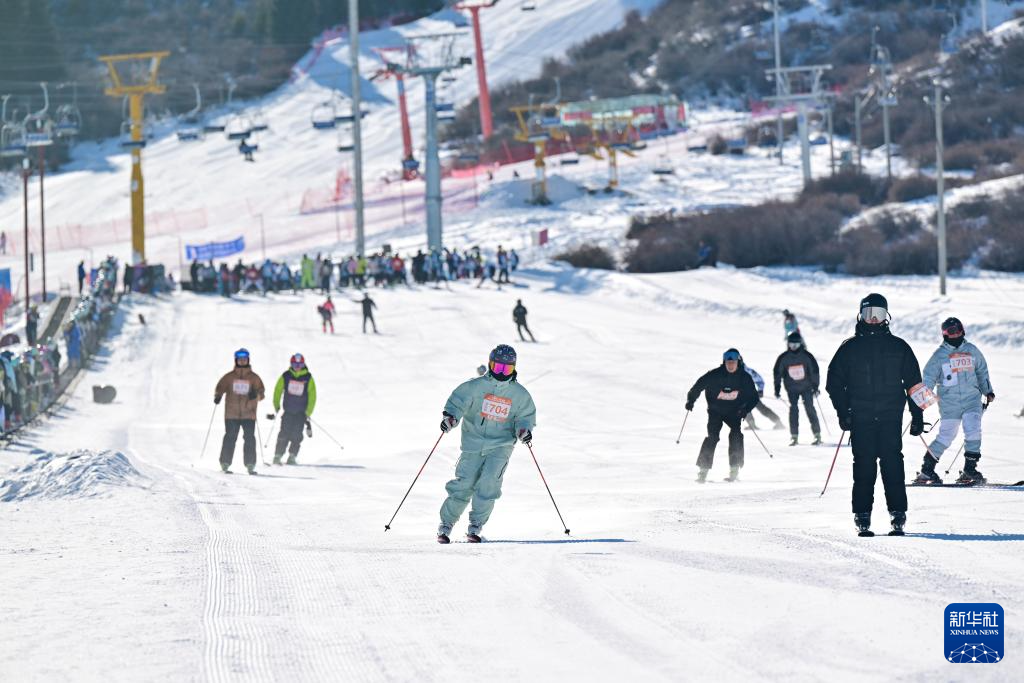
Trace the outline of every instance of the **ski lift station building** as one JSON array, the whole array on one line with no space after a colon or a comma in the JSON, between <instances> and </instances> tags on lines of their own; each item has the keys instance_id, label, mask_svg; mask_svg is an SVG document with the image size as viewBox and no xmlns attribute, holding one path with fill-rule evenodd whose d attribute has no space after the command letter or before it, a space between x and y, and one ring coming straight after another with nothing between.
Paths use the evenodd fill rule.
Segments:
<instances>
[{"instance_id":1,"label":"ski lift station building","mask_svg":"<svg viewBox=\"0 0 1024 683\"><path fill-rule=\"evenodd\" d=\"M558 113L563 126L585 125L599 129L612 127L618 125L631 125L639 134L640 138L646 138L673 134L686 128L686 103L671 95L639 94L625 97L593 100L563 104L558 107Z\"/></svg>"}]
</instances>

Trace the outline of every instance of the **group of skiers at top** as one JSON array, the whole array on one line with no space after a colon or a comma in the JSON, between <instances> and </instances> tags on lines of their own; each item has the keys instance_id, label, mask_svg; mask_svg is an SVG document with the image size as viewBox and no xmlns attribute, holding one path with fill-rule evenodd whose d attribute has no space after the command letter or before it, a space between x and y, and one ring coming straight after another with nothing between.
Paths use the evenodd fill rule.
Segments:
<instances>
[{"instance_id":1,"label":"group of skiers at top","mask_svg":"<svg viewBox=\"0 0 1024 683\"><path fill-rule=\"evenodd\" d=\"M977 467L981 456L982 412L995 398L986 361L978 347L966 341L965 327L958 318L950 317L941 324L943 342L926 363L923 377L916 357L908 344L890 332L888 303L883 295L872 292L861 301L854 336L842 343L829 365L826 387L842 430L850 433L853 456L853 487L852 506L856 528L861 536L874 535L870 530L876 475L881 472L893 535L902 535L908 506L902 448L904 407L911 413L910 435L919 436L926 430L922 411L937 400L932 390L937 387L941 423L938 434L927 447L914 485L942 485L934 468L963 425L965 436L965 466L956 482L967 485L984 484L986 480ZM697 457L698 482L706 481L723 424L729 425L729 481L736 481L744 464L743 436L739 424L757 407L780 427L782 422L760 402L764 385L762 378L744 365L741 354L734 347L723 354L723 364L700 377L687 394L686 410L691 412L702 391L707 402L708 418L707 433ZM792 445L797 444L798 400L802 399L818 445L821 441L813 399L820 389L817 361L805 348L794 315L786 310L787 350L777 358L773 374L776 398L780 396L780 379L789 394Z\"/></svg>"}]
</instances>

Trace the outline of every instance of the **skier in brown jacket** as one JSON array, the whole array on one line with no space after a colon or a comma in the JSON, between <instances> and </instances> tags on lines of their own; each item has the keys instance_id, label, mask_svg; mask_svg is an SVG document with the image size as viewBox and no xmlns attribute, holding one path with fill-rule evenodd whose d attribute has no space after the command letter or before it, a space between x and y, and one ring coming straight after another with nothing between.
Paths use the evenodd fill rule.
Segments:
<instances>
[{"instance_id":1,"label":"skier in brown jacket","mask_svg":"<svg viewBox=\"0 0 1024 683\"><path fill-rule=\"evenodd\" d=\"M242 348L234 353L235 368L220 379L216 386L214 403L218 405L225 394L225 431L220 458L221 470L229 474L239 430L243 431L243 456L245 467L250 475L255 475L256 447L255 426L258 402L265 398L265 387L260 377L251 370L249 350Z\"/></svg>"}]
</instances>

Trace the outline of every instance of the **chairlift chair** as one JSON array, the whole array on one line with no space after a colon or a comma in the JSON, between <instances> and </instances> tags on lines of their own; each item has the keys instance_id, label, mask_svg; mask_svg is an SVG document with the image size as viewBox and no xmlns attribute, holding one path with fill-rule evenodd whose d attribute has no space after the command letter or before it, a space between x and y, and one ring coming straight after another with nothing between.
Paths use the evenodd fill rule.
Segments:
<instances>
[{"instance_id":1,"label":"chairlift chair","mask_svg":"<svg viewBox=\"0 0 1024 683\"><path fill-rule=\"evenodd\" d=\"M248 140L252 132L252 127L250 119L245 116L236 114L229 119L225 127L225 132L227 139L231 141Z\"/></svg>"},{"instance_id":2,"label":"chairlift chair","mask_svg":"<svg viewBox=\"0 0 1024 683\"><path fill-rule=\"evenodd\" d=\"M346 126L345 128L338 128L337 151L342 153L354 151L354 137L351 128Z\"/></svg>"},{"instance_id":3,"label":"chairlift chair","mask_svg":"<svg viewBox=\"0 0 1024 683\"><path fill-rule=\"evenodd\" d=\"M660 154L657 163L653 169L653 174L661 176L674 175L674 167L668 154Z\"/></svg>"},{"instance_id":4,"label":"chairlift chair","mask_svg":"<svg viewBox=\"0 0 1024 683\"><path fill-rule=\"evenodd\" d=\"M130 149L140 149L145 147L147 143L144 135L141 140L132 140L132 122L128 120L122 122L120 129L120 145L125 148Z\"/></svg>"},{"instance_id":5,"label":"chairlift chair","mask_svg":"<svg viewBox=\"0 0 1024 683\"><path fill-rule=\"evenodd\" d=\"M202 140L204 136L204 129L197 117L185 117L179 125L176 132L179 141L183 142L198 141Z\"/></svg>"},{"instance_id":6,"label":"chairlift chair","mask_svg":"<svg viewBox=\"0 0 1024 683\"><path fill-rule=\"evenodd\" d=\"M437 113L437 117L439 121L450 121L455 119L456 115L454 105L452 102L437 102L435 105L435 110Z\"/></svg>"},{"instance_id":7,"label":"chairlift chair","mask_svg":"<svg viewBox=\"0 0 1024 683\"><path fill-rule=\"evenodd\" d=\"M65 104L58 107L56 114L56 121L54 129L58 137L72 137L76 136L81 132L82 120L81 114L77 106Z\"/></svg>"},{"instance_id":8,"label":"chairlift chair","mask_svg":"<svg viewBox=\"0 0 1024 683\"><path fill-rule=\"evenodd\" d=\"M318 130L335 129L337 121L335 105L332 101L327 101L319 104L314 107L311 114L311 121L313 128Z\"/></svg>"},{"instance_id":9,"label":"chairlift chair","mask_svg":"<svg viewBox=\"0 0 1024 683\"><path fill-rule=\"evenodd\" d=\"M266 118L262 109L256 109L253 115L250 119L251 129L254 132L262 132L268 130L269 126L267 122Z\"/></svg>"},{"instance_id":10,"label":"chairlift chair","mask_svg":"<svg viewBox=\"0 0 1024 683\"><path fill-rule=\"evenodd\" d=\"M0 130L0 157L17 157L24 156L27 150L24 126L16 123L5 123Z\"/></svg>"},{"instance_id":11,"label":"chairlift chair","mask_svg":"<svg viewBox=\"0 0 1024 683\"><path fill-rule=\"evenodd\" d=\"M25 119L24 136L25 146L31 148L50 146L53 142L52 122L48 119L42 118L36 118L33 114Z\"/></svg>"},{"instance_id":12,"label":"chairlift chair","mask_svg":"<svg viewBox=\"0 0 1024 683\"><path fill-rule=\"evenodd\" d=\"M213 119L212 119L203 125L203 129L204 133L221 133L225 131L226 123L222 117L218 117Z\"/></svg>"},{"instance_id":13,"label":"chairlift chair","mask_svg":"<svg viewBox=\"0 0 1024 683\"><path fill-rule=\"evenodd\" d=\"M523 0L520 6L520 10L524 12L531 11L535 11L537 8L537 3L531 0Z\"/></svg>"}]
</instances>

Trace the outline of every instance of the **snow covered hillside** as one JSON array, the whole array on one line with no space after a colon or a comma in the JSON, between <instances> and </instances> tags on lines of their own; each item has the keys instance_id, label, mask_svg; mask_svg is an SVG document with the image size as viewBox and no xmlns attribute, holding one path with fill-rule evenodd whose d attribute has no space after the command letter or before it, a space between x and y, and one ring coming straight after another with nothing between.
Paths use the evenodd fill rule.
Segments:
<instances>
[{"instance_id":1,"label":"snow covered hillside","mask_svg":"<svg viewBox=\"0 0 1024 683\"><path fill-rule=\"evenodd\" d=\"M1024 608L1019 568L1024 506L1019 490L911 489L907 538L856 539L849 510L850 451L842 448L828 493L818 498L839 436L833 411L826 409L826 446L786 447L786 431L760 431L771 459L748 430L741 483L722 483L727 463L722 442L709 485L693 483L704 421L701 401L676 446L685 390L733 344L752 367L768 374L782 345L781 307L797 312L810 349L824 365L850 330L860 296L873 289L888 295L896 333L906 336L922 360L934 348L940 319L957 313L988 356L998 400L986 414L982 470L994 482L1024 479L1016 449L1024 434L1024 421L1015 418L1024 389L1017 361L1024 277L953 278L948 299L934 297L934 281L923 278L852 279L794 270L707 270L659 276L634 276L543 266L501 291L467 284L375 292L381 336L359 334L358 306L339 294L338 335L321 335L312 294L226 300L183 293L159 300L132 298L120 332L59 414L3 452L3 479L19 480L42 452L123 455L140 474L87 498L78 497L75 477L65 480L65 493L0 503L1 677L6 680L450 680L472 675L501 680L691 680L932 680L963 675L943 660L942 607L957 601L998 601L1010 616ZM443 401L499 341L516 344L521 379L539 405L534 450L573 535L566 538L527 451L517 446L482 546L435 544L437 513L459 452L455 437L444 437L389 533L383 528L435 440ZM271 382L294 351L303 351L320 389L313 434L293 467L259 466L260 476L222 475L215 464L223 423L218 409L204 457L199 455L211 417L213 385L240 345L252 350L254 369ZM1010 654L1024 646L1021 630L1010 628L1005 663L970 673L980 680L1013 680ZM538 344L516 343L509 311L518 297L527 305ZM114 384L119 398L111 406L90 403L92 384ZM920 462L922 443L908 436L904 444L909 476ZM881 489L876 494L875 524L886 522ZM273 424L259 420L263 441Z\"/></svg>"}]
</instances>

